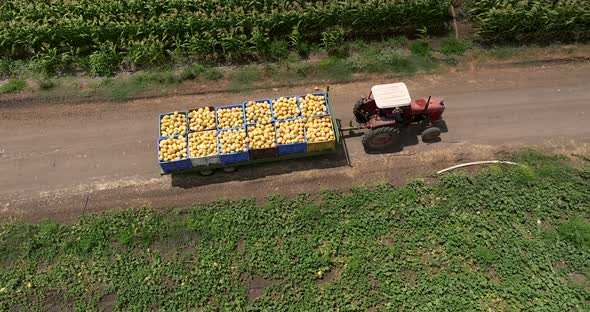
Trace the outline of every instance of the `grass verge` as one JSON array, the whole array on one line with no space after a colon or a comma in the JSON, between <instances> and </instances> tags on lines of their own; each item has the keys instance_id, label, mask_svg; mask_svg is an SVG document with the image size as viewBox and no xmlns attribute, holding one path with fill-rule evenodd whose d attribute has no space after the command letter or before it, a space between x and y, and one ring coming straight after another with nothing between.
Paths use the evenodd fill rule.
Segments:
<instances>
[{"instance_id":1,"label":"grass verge","mask_svg":"<svg viewBox=\"0 0 590 312\"><path fill-rule=\"evenodd\" d=\"M358 188L346 193L325 191L318 200L304 194L291 199L271 195L265 205L258 208L254 200L226 201L165 212L149 209L117 211L85 217L75 224L66 225L49 222L39 224L13 223L0 226L0 310L66 309L95 310L110 306L123 310L296 310L300 311L356 309L441 311L451 308L462 311L533 310L542 306L548 311L583 310L590 298L590 248L587 237L590 213L590 167L572 167L561 158L526 152L515 157L523 165L512 167L495 167L474 176L459 174L447 175L431 186L418 180L400 188L385 185L371 189Z\"/></svg>"},{"instance_id":2,"label":"grass verge","mask_svg":"<svg viewBox=\"0 0 590 312\"><path fill-rule=\"evenodd\" d=\"M384 79L400 79L418 73L426 73L445 69L444 64L454 66L463 64L467 66L516 62L528 62L536 60L565 59L588 59L589 45L577 45L540 47L530 46L515 47L505 46L485 48L474 46L473 42L458 40L450 37L442 38L424 38L412 41L402 37L395 37L378 42L367 43L361 40L345 44L346 56L328 56L323 50L315 50L315 54L304 61L291 55L288 59L273 63L237 66L233 68L216 68L195 64L166 69L136 72L131 75L121 75L109 78L71 77L48 78L30 73L15 76L21 79L33 77L38 88L32 87L33 92L40 91L42 98L63 100L67 99L78 100L91 97L107 100L120 101L143 96L155 96L173 94L190 94L196 92L209 92L212 88L216 91L232 91L237 92L259 88L280 87L308 84L338 83L371 79L378 75ZM25 66L19 63L15 68L8 66L12 75L19 73L18 67ZM48 84L40 82L53 82Z\"/></svg>"},{"instance_id":3,"label":"grass verge","mask_svg":"<svg viewBox=\"0 0 590 312\"><path fill-rule=\"evenodd\" d=\"M24 80L16 79L12 79L5 84L0 87L0 96L1 94L10 93L16 93L21 91L25 89L27 85L25 81Z\"/></svg>"}]
</instances>

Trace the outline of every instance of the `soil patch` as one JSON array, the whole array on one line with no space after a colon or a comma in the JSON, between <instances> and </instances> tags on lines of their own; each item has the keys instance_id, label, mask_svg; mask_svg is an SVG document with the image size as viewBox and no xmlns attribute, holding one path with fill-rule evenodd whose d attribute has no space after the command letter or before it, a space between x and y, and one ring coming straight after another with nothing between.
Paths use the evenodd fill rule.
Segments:
<instances>
[{"instance_id":1,"label":"soil patch","mask_svg":"<svg viewBox=\"0 0 590 312\"><path fill-rule=\"evenodd\" d=\"M262 296L264 293L264 289L273 285L280 282L280 280L276 280L266 279L260 276L255 275L251 275L248 273L240 273L240 280L247 285L248 291L248 300L251 302Z\"/></svg>"},{"instance_id":2,"label":"soil patch","mask_svg":"<svg viewBox=\"0 0 590 312\"><path fill-rule=\"evenodd\" d=\"M66 299L64 295L65 291L61 289L56 289L48 291L45 295L44 311L67 311L73 309L73 303Z\"/></svg>"},{"instance_id":3,"label":"soil patch","mask_svg":"<svg viewBox=\"0 0 590 312\"><path fill-rule=\"evenodd\" d=\"M487 276L490 280L491 282L495 284L499 284L501 281L498 275L497 274L496 270L494 268L490 268L487 272Z\"/></svg>"},{"instance_id":4,"label":"soil patch","mask_svg":"<svg viewBox=\"0 0 590 312\"><path fill-rule=\"evenodd\" d=\"M411 270L404 270L400 273L405 277L405 279L411 287L417 286L416 285L416 280L417 274L415 271Z\"/></svg>"},{"instance_id":5,"label":"soil patch","mask_svg":"<svg viewBox=\"0 0 590 312\"><path fill-rule=\"evenodd\" d=\"M319 285L323 285L331 282L340 276L340 269L337 268L337 269L332 270L324 273L323 277L320 279L316 280L316 284Z\"/></svg>"},{"instance_id":6,"label":"soil patch","mask_svg":"<svg viewBox=\"0 0 590 312\"><path fill-rule=\"evenodd\" d=\"M113 310L117 296L114 293L103 296L99 301L97 306L99 311L109 312Z\"/></svg>"},{"instance_id":7,"label":"soil patch","mask_svg":"<svg viewBox=\"0 0 590 312\"><path fill-rule=\"evenodd\" d=\"M571 273L566 276L561 278L562 283L570 283L576 286L581 287L582 287L587 290L590 290L590 282L589 284L588 279L585 275L576 272L572 273Z\"/></svg>"},{"instance_id":8,"label":"soil patch","mask_svg":"<svg viewBox=\"0 0 590 312\"><path fill-rule=\"evenodd\" d=\"M239 240L236 247L236 250L239 254L244 255L245 253L245 241L243 240Z\"/></svg>"}]
</instances>

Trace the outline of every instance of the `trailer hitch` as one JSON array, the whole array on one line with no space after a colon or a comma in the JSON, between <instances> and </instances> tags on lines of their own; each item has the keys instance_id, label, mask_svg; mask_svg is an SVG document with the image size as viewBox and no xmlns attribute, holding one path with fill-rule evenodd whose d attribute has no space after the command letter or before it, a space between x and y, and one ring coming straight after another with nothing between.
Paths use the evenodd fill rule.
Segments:
<instances>
[{"instance_id":1,"label":"trailer hitch","mask_svg":"<svg viewBox=\"0 0 590 312\"><path fill-rule=\"evenodd\" d=\"M353 123L351 119L349 122L349 127L341 127L340 130L342 132L346 131L350 131L366 129L368 128L367 126L363 124L363 125L358 124L355 126L354 127Z\"/></svg>"}]
</instances>

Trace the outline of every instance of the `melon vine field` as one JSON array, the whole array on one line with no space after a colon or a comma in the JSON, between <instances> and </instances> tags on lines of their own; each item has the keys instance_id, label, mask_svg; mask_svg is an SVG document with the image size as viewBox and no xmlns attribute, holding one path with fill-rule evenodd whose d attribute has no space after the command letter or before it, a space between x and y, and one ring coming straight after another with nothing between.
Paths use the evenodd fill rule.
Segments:
<instances>
[{"instance_id":1,"label":"melon vine field","mask_svg":"<svg viewBox=\"0 0 590 312\"><path fill-rule=\"evenodd\" d=\"M0 226L0 311L71 310L85 311L111 309L127 311L164 310L194 310L341 311L345 310L442 311L580 311L587 310L590 297L590 169L587 163L575 167L563 158L526 152L514 156L519 166L490 168L474 175L455 174L442 177L432 185L417 180L402 187L383 186L346 192L324 191L319 196L302 195L292 198L270 196L267 203L257 204L254 200L224 201L163 212L152 209L116 211L87 216L72 225L44 222L39 224L9 223Z\"/></svg>"}]
</instances>

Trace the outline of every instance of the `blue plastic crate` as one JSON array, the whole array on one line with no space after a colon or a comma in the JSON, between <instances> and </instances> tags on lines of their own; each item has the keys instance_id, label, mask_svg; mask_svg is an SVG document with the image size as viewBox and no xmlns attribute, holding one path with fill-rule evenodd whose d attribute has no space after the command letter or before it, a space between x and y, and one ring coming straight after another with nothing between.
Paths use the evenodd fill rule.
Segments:
<instances>
[{"instance_id":1,"label":"blue plastic crate","mask_svg":"<svg viewBox=\"0 0 590 312\"><path fill-rule=\"evenodd\" d=\"M323 117L330 116L331 114L329 102L329 97L327 93L319 92L315 93L311 93L312 95L317 96L324 96L326 103L327 113L325 114L317 115L306 117L307 118ZM299 104L300 112L301 110L301 104L300 99L305 97L307 94L299 96L298 96L297 100Z\"/></svg>"},{"instance_id":2,"label":"blue plastic crate","mask_svg":"<svg viewBox=\"0 0 590 312\"><path fill-rule=\"evenodd\" d=\"M307 143L303 142L301 143L296 143L290 144L278 145L278 154L281 155L289 154L302 153L306 153L307 151Z\"/></svg>"},{"instance_id":3,"label":"blue plastic crate","mask_svg":"<svg viewBox=\"0 0 590 312\"><path fill-rule=\"evenodd\" d=\"M273 99L259 99L255 100L252 100L246 101L242 104L244 109L244 116L247 127L249 125L254 125L259 123L248 123L247 116L246 107L247 103L251 101L256 102L262 103L266 101L268 101L270 105L271 115L271 122L275 122L274 113L272 102Z\"/></svg>"},{"instance_id":4,"label":"blue plastic crate","mask_svg":"<svg viewBox=\"0 0 590 312\"><path fill-rule=\"evenodd\" d=\"M223 165L241 162L250 160L250 158L248 150L247 149L245 150L247 151L228 154L222 154L221 151L221 145L219 139L220 133L232 130L246 129L243 127L239 127L241 128L236 128L219 130L217 138L218 142L218 153L220 158ZM247 131L246 134L247 136Z\"/></svg>"},{"instance_id":5,"label":"blue plastic crate","mask_svg":"<svg viewBox=\"0 0 590 312\"><path fill-rule=\"evenodd\" d=\"M278 154L279 156L287 154L302 153L306 153L307 151L307 142L305 138L306 136L305 126L303 127L304 131L304 142L295 143L289 144L277 144ZM279 121L275 122L275 133L278 133L278 125L283 122L295 120L304 120L304 118L300 117L298 118L290 119L282 121Z\"/></svg>"},{"instance_id":6,"label":"blue plastic crate","mask_svg":"<svg viewBox=\"0 0 590 312\"><path fill-rule=\"evenodd\" d=\"M190 159L188 158L175 161L171 161L165 162L159 161L159 143L163 140L168 138L158 138L156 148L157 155L159 164L161 168L164 173L167 173L175 171L183 170L191 168L192 166ZM187 156L189 155L188 150L188 144L187 145ZM180 137L178 136L172 136L175 137ZM187 137L187 142L188 142L188 138Z\"/></svg>"},{"instance_id":7,"label":"blue plastic crate","mask_svg":"<svg viewBox=\"0 0 590 312\"><path fill-rule=\"evenodd\" d=\"M302 117L301 116L301 109L300 105L299 98L298 96L281 96L284 98L295 98L298 109L298 115L296 118ZM271 109L273 121L284 121L282 120L277 120L274 113L274 108L272 102L274 100L278 100L280 97L276 98L272 98L271 101Z\"/></svg>"},{"instance_id":8,"label":"blue plastic crate","mask_svg":"<svg viewBox=\"0 0 590 312\"><path fill-rule=\"evenodd\" d=\"M159 115L158 135L158 138L167 138L171 136L161 136L161 121L163 117L163 116L170 115L171 115L175 112L167 112L169 113L164 113ZM188 115L189 114L185 111L178 111L179 114L185 114L186 118L186 128L187 130L185 134L189 132ZM177 135L172 135L175 136Z\"/></svg>"},{"instance_id":9,"label":"blue plastic crate","mask_svg":"<svg viewBox=\"0 0 590 312\"><path fill-rule=\"evenodd\" d=\"M218 110L220 109L224 109L237 107L241 107L242 109L243 114L242 119L243 117L244 126L246 123L246 116L245 107L243 103L241 104L237 104L229 105L225 106L215 107L215 115L216 129L219 130L237 129L243 127L239 127L229 128L223 129L219 128L218 123Z\"/></svg>"}]
</instances>

